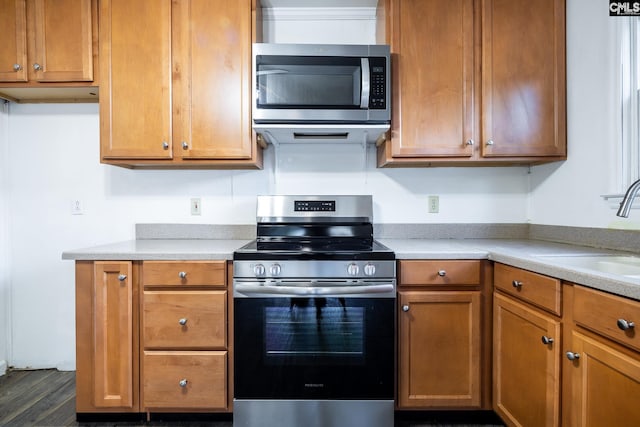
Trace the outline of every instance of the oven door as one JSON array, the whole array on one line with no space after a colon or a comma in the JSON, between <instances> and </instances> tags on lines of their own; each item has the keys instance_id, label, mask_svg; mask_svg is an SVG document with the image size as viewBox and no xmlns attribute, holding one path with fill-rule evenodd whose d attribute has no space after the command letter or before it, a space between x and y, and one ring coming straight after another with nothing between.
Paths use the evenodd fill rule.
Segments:
<instances>
[{"instance_id":1,"label":"oven door","mask_svg":"<svg viewBox=\"0 0 640 427\"><path fill-rule=\"evenodd\" d=\"M306 297L282 296L251 298L234 298L235 399L393 399L394 339L395 299L387 297L381 298L346 297L324 295Z\"/></svg>"}]
</instances>

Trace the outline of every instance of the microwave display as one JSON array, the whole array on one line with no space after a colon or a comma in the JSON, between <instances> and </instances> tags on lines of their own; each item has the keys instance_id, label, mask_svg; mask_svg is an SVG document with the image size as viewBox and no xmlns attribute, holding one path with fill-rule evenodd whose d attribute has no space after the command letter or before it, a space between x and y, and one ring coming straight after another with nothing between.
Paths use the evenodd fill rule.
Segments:
<instances>
[{"instance_id":1,"label":"microwave display","mask_svg":"<svg viewBox=\"0 0 640 427\"><path fill-rule=\"evenodd\" d=\"M385 57L371 58L345 57L263 56L257 57L257 108L266 108L333 109L337 108L346 109L385 109ZM363 92L368 96L368 103L362 106Z\"/></svg>"}]
</instances>

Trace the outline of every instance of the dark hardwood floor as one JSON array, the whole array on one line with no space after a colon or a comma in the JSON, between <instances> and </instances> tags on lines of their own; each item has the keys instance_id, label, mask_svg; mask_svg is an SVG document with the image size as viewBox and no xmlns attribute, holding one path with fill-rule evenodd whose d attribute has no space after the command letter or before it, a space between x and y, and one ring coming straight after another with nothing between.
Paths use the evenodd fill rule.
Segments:
<instances>
[{"instance_id":1,"label":"dark hardwood floor","mask_svg":"<svg viewBox=\"0 0 640 427\"><path fill-rule=\"evenodd\" d=\"M232 421L228 420L202 419L188 419L184 416L161 415L164 419L153 418L148 422L142 420L124 421L77 422L75 410L75 372L62 372L55 370L9 370L4 376L0 376L0 427L51 426L80 426L95 427L118 426L160 426L183 427L232 427ZM453 413L433 412L429 413L401 413L396 416L395 427L464 426L502 426L497 417L490 413L461 412Z\"/></svg>"}]
</instances>

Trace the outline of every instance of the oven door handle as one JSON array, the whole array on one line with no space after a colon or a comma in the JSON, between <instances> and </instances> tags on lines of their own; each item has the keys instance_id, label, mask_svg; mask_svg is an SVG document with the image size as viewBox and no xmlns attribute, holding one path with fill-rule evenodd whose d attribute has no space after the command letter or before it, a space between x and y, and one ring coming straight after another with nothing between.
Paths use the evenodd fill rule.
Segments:
<instances>
[{"instance_id":1,"label":"oven door handle","mask_svg":"<svg viewBox=\"0 0 640 427\"><path fill-rule=\"evenodd\" d=\"M311 286L288 286L264 284L257 282L249 283L234 283L234 293L247 295L254 294L263 294L303 296L342 295L368 294L395 293L395 285L391 283L378 284L372 285L346 286L329 286L325 287Z\"/></svg>"}]
</instances>

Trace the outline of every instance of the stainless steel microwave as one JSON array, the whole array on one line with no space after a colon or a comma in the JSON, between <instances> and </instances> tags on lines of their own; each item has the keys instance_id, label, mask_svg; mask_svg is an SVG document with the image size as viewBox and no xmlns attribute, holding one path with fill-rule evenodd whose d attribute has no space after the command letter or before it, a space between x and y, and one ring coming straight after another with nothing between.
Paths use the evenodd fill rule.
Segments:
<instances>
[{"instance_id":1,"label":"stainless steel microwave","mask_svg":"<svg viewBox=\"0 0 640 427\"><path fill-rule=\"evenodd\" d=\"M389 124L391 115L390 70L390 49L388 45L332 45L255 43L253 47L253 122L257 124Z\"/></svg>"}]
</instances>

